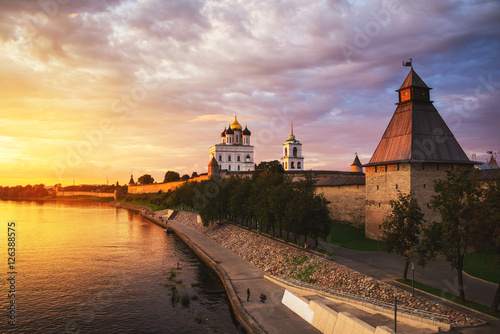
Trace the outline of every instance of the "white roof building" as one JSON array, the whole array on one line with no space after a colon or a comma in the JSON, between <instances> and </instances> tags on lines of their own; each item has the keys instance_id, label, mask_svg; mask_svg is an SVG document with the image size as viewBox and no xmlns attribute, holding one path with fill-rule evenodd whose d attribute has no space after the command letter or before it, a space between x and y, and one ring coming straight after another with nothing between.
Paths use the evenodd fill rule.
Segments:
<instances>
[{"instance_id":1,"label":"white roof building","mask_svg":"<svg viewBox=\"0 0 500 334\"><path fill-rule=\"evenodd\" d=\"M209 159L215 158L219 166L219 170L226 170L231 172L248 171L255 171L254 156L254 146L250 146L250 140L251 132L246 128L244 130L237 120L236 115L234 121L227 130L226 128L221 134L221 143L210 147L209 154Z\"/></svg>"}]
</instances>

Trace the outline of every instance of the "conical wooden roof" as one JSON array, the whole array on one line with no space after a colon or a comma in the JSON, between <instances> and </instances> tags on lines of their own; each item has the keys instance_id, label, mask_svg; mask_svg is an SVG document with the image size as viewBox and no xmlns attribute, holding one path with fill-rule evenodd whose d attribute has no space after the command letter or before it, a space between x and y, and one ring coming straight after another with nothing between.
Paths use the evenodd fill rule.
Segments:
<instances>
[{"instance_id":1,"label":"conical wooden roof","mask_svg":"<svg viewBox=\"0 0 500 334\"><path fill-rule=\"evenodd\" d=\"M399 90L401 90L408 87L420 87L430 89L425 83L412 68L411 69L405 80L402 84Z\"/></svg>"},{"instance_id":2,"label":"conical wooden roof","mask_svg":"<svg viewBox=\"0 0 500 334\"><path fill-rule=\"evenodd\" d=\"M362 165L356 153L355 158L351 166L362 166Z\"/></svg>"},{"instance_id":3,"label":"conical wooden roof","mask_svg":"<svg viewBox=\"0 0 500 334\"><path fill-rule=\"evenodd\" d=\"M389 124L383 136L370 161L366 166L391 163L410 162L436 162L460 164L471 163L450 130L429 99L425 100L417 100L411 99L399 103ZM420 90L428 91L430 89L416 73L412 68L398 92L405 88L410 88L415 91Z\"/></svg>"}]
</instances>

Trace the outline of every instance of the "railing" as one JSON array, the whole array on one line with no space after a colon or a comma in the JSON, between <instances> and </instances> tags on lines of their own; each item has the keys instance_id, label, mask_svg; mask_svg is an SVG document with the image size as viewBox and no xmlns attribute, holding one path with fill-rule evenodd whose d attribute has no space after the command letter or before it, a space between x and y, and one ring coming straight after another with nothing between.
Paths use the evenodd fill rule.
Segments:
<instances>
[{"instance_id":1,"label":"railing","mask_svg":"<svg viewBox=\"0 0 500 334\"><path fill-rule=\"evenodd\" d=\"M285 284L289 284L294 285L306 290L309 290L325 297L332 297L356 304L360 304L365 307L369 307L373 309L378 309L387 310L387 313L394 313L394 304L385 302L372 298L355 295L349 293L336 291L329 288L315 285L291 278L282 276L280 277L269 275L270 277ZM413 309L403 306L398 305L397 308L398 315L406 314L411 320L416 320L420 319L421 323L425 319L432 321L432 325L437 325L438 322L441 323L449 324L449 316L418 309Z\"/></svg>"}]
</instances>

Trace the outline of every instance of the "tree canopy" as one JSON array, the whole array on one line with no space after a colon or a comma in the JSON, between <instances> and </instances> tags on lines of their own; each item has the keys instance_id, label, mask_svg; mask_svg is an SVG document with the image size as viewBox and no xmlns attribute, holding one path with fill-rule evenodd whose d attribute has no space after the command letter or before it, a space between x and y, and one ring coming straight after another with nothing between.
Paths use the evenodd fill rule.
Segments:
<instances>
[{"instance_id":1,"label":"tree canopy","mask_svg":"<svg viewBox=\"0 0 500 334\"><path fill-rule=\"evenodd\" d=\"M462 274L464 257L474 244L476 236L472 232L482 224L482 190L479 183L476 171L468 171L462 168L454 170L448 171L445 179L436 180L434 184L435 193L428 206L441 214L441 222L434 222L423 228L423 238L419 250L420 264L424 265L430 259L436 259L437 254L442 254L446 260L457 273L459 298L462 302L466 301Z\"/></svg>"},{"instance_id":2,"label":"tree canopy","mask_svg":"<svg viewBox=\"0 0 500 334\"><path fill-rule=\"evenodd\" d=\"M474 249L482 256L487 256L494 255L493 264L496 268L500 268L500 181L500 170L498 170L497 179L489 183L484 190L483 195L483 203L482 210L483 214L480 221L480 224L475 224L472 228L472 234L476 236L472 241ZM500 304L500 277L499 280L495 296L491 304L490 311L493 312L497 312Z\"/></svg>"},{"instance_id":3,"label":"tree canopy","mask_svg":"<svg viewBox=\"0 0 500 334\"><path fill-rule=\"evenodd\" d=\"M164 178L163 183L165 183L177 181L181 180L180 174L174 171L167 171Z\"/></svg>"},{"instance_id":4,"label":"tree canopy","mask_svg":"<svg viewBox=\"0 0 500 334\"><path fill-rule=\"evenodd\" d=\"M409 264L411 262L419 244L419 236L422 224L424 223L424 216L416 199L409 194L404 194L399 191L397 200L391 200L392 211L382 224L383 229L382 242L382 250L389 252L394 252L405 257L405 267L402 279L406 280Z\"/></svg>"},{"instance_id":5,"label":"tree canopy","mask_svg":"<svg viewBox=\"0 0 500 334\"><path fill-rule=\"evenodd\" d=\"M143 185L152 184L154 183L154 178L149 174L145 174L138 178L138 183Z\"/></svg>"}]
</instances>

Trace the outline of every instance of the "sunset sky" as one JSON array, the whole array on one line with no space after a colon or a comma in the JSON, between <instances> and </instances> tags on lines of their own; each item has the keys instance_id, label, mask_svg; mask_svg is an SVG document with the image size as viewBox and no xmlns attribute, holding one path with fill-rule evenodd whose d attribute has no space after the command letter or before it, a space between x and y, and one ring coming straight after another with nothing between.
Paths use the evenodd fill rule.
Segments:
<instances>
[{"instance_id":1,"label":"sunset sky","mask_svg":"<svg viewBox=\"0 0 500 334\"><path fill-rule=\"evenodd\" d=\"M61 184L127 183L131 172L136 177L148 173L160 182L168 169L181 173L206 172L209 159L209 147L220 142L220 134L237 113L239 122L251 130L256 162L279 159L293 119L296 138L302 142L306 169L325 170L349 170L356 151L364 164L369 161L396 107L398 89L409 71L401 62L413 57L414 69L432 90L431 99L468 156L477 153L477 160L487 160L487 151L500 152L500 2L496 0L458 1L363 1L305 0L289 1L209 0L136 1L70 0L12 1L0 0L0 185Z\"/></svg>"}]
</instances>

